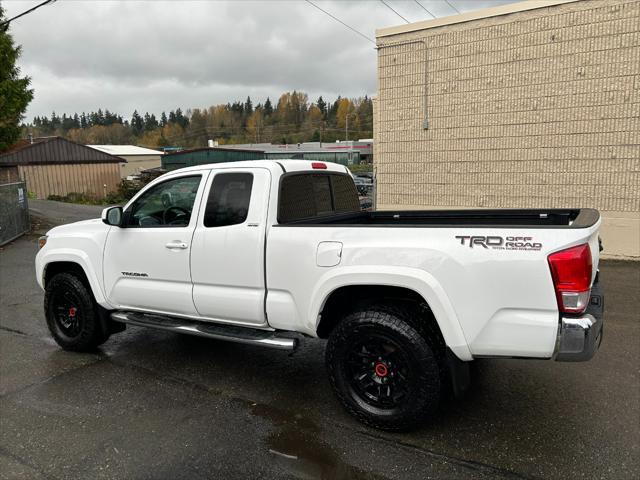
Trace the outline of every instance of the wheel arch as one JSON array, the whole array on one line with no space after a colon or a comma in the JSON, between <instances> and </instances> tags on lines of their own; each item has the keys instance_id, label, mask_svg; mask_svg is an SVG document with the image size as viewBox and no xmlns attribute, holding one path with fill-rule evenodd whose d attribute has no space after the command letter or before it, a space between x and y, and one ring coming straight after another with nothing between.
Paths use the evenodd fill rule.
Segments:
<instances>
[{"instance_id":1,"label":"wheel arch","mask_svg":"<svg viewBox=\"0 0 640 480\"><path fill-rule=\"evenodd\" d=\"M469 360L473 359L463 332L454 310L445 292L436 280L425 271L413 268L396 268L392 271L385 271L385 267L376 267L363 271L338 273L325 281L315 292L311 315L315 322L315 331L318 337L326 339L344 313L355 305L379 303L383 300L390 302L411 302L424 305L428 310L447 347L461 360Z\"/></svg>"},{"instance_id":2,"label":"wheel arch","mask_svg":"<svg viewBox=\"0 0 640 480\"><path fill-rule=\"evenodd\" d=\"M90 288L90 283L83 268L79 263L70 261L55 261L47 264L44 269L43 276L43 285L45 288L54 276L60 273L70 273L76 275L86 286Z\"/></svg>"},{"instance_id":3,"label":"wheel arch","mask_svg":"<svg viewBox=\"0 0 640 480\"><path fill-rule=\"evenodd\" d=\"M78 254L73 254L69 252L51 253L42 259L42 271L38 276L39 283L44 290L47 284L55 274L64 272L76 274L92 293L97 303L101 306L107 309L113 309L107 301L100 285L101 285L97 274L91 267L88 259L83 257L81 252Z\"/></svg>"}]
</instances>

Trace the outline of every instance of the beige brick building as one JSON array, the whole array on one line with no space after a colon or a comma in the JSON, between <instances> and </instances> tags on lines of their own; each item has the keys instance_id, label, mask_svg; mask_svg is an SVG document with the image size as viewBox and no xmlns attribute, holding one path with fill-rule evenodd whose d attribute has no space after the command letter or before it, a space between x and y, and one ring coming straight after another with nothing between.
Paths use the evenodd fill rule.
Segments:
<instances>
[{"instance_id":1,"label":"beige brick building","mask_svg":"<svg viewBox=\"0 0 640 480\"><path fill-rule=\"evenodd\" d=\"M374 135L378 209L588 207L598 208L604 217L602 235L607 256L640 258L640 0L532 0L378 31L378 93L375 105Z\"/></svg>"}]
</instances>

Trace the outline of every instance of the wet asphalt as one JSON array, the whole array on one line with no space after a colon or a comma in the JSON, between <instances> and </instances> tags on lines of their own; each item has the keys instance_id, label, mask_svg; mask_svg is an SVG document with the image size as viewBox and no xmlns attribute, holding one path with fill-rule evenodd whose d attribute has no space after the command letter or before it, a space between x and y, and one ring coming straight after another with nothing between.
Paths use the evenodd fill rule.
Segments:
<instances>
[{"instance_id":1,"label":"wet asphalt","mask_svg":"<svg viewBox=\"0 0 640 480\"><path fill-rule=\"evenodd\" d=\"M595 358L587 363L561 363L533 360L481 360L473 365L473 387L467 399L445 403L437 419L412 433L392 434L366 428L345 413L331 391L323 366L324 341L309 340L292 356L282 352L133 327L113 337L93 354L64 353L50 338L41 312L43 295L35 281L33 267L37 235L32 234L0 248L0 478L146 478L303 478L408 479L639 478L640 472L640 320L636 304L640 295L640 262L602 262L601 275L606 294L604 343ZM47 225L93 217L101 208L32 201L34 229L47 229Z\"/></svg>"}]
</instances>

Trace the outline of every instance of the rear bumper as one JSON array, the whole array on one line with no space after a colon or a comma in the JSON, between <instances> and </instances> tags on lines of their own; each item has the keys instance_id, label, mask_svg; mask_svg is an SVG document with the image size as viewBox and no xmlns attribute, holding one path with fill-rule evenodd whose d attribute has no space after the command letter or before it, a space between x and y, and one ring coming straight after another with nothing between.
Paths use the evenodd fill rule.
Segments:
<instances>
[{"instance_id":1,"label":"rear bumper","mask_svg":"<svg viewBox=\"0 0 640 480\"><path fill-rule=\"evenodd\" d=\"M577 316L562 316L560 320L554 356L556 361L576 362L589 360L595 355L602 341L603 329L603 323L604 295L596 279L592 288L589 305L584 314Z\"/></svg>"}]
</instances>

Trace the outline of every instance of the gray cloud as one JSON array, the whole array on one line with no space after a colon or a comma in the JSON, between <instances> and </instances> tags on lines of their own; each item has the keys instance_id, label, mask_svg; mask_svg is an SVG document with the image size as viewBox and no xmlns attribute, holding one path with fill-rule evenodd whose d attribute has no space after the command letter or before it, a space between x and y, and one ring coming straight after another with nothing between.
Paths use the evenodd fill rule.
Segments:
<instances>
[{"instance_id":1,"label":"gray cloud","mask_svg":"<svg viewBox=\"0 0 640 480\"><path fill-rule=\"evenodd\" d=\"M269 96L273 99L285 90L305 90L313 99L321 94L332 100L338 95L357 96L376 93L376 53L373 45L303 1L86 1L60 0L53 5L44 7L12 24L11 33L24 50L20 65L24 73L32 77L35 97L28 111L28 118L56 111L60 113L108 108L127 116L135 109L157 113L175 108L203 107L250 96L257 102ZM319 5L373 39L375 29L404 22L379 1L317 1ZM430 18L415 1L387 0L391 5L413 22ZM461 11L509 2L505 0L450 0ZM443 0L420 0L437 17L454 13ZM37 1L2 1L8 17L14 15L39 2Z\"/></svg>"}]
</instances>

